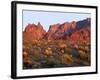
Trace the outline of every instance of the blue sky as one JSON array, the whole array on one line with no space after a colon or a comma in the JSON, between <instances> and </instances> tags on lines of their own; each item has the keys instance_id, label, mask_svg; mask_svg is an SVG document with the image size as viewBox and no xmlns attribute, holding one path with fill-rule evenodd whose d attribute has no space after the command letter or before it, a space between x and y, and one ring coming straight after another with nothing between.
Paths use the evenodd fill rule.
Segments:
<instances>
[{"instance_id":1,"label":"blue sky","mask_svg":"<svg viewBox=\"0 0 100 80\"><path fill-rule=\"evenodd\" d=\"M88 14L84 13L73 13L69 12L71 13L67 12L69 13L65 12L67 13L63 12L53 12L39 11L32 11L24 10L23 13L23 30L24 30L26 26L30 23L30 24L35 23L33 24L38 24L39 21L43 26L43 27L47 32L48 30L50 25L58 23L62 23L61 24L65 22L79 21L88 18L86 17L91 17L91 15L87 13Z\"/></svg>"}]
</instances>

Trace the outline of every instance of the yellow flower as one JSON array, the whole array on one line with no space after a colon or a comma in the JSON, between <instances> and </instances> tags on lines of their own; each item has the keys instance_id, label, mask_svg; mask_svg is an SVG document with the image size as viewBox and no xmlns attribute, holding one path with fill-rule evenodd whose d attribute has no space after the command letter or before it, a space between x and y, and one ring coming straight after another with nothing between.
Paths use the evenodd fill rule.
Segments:
<instances>
[{"instance_id":1,"label":"yellow flower","mask_svg":"<svg viewBox=\"0 0 100 80\"><path fill-rule=\"evenodd\" d=\"M28 53L24 51L23 54L23 58L24 58L28 57Z\"/></svg>"},{"instance_id":2,"label":"yellow flower","mask_svg":"<svg viewBox=\"0 0 100 80\"><path fill-rule=\"evenodd\" d=\"M51 48L48 48L48 50L51 50Z\"/></svg>"},{"instance_id":3,"label":"yellow flower","mask_svg":"<svg viewBox=\"0 0 100 80\"><path fill-rule=\"evenodd\" d=\"M52 53L52 49L50 48L46 49L45 51L47 55L51 55Z\"/></svg>"},{"instance_id":4,"label":"yellow flower","mask_svg":"<svg viewBox=\"0 0 100 80\"><path fill-rule=\"evenodd\" d=\"M63 58L66 58L69 62L73 62L72 57L72 55L65 54L64 53Z\"/></svg>"},{"instance_id":5,"label":"yellow flower","mask_svg":"<svg viewBox=\"0 0 100 80\"><path fill-rule=\"evenodd\" d=\"M62 44L58 46L63 49L67 47L67 45L66 44Z\"/></svg>"},{"instance_id":6,"label":"yellow flower","mask_svg":"<svg viewBox=\"0 0 100 80\"><path fill-rule=\"evenodd\" d=\"M62 53L64 53L64 50L61 50Z\"/></svg>"}]
</instances>

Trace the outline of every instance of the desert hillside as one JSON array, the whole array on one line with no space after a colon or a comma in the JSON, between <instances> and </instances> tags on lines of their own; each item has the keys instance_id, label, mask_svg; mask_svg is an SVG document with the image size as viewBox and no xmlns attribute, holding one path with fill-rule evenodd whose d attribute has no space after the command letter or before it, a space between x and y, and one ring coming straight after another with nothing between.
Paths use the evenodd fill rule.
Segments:
<instances>
[{"instance_id":1,"label":"desert hillside","mask_svg":"<svg viewBox=\"0 0 100 80\"><path fill-rule=\"evenodd\" d=\"M43 27L42 23L40 21L37 25L35 24L28 24L23 32L23 69L27 69L42 68L47 68L68 67L85 66L90 66L91 64L90 55L90 37L91 31L90 33L91 25L91 19L89 18L76 22L75 21L69 22L65 22L61 24L59 23L51 24L47 33Z\"/></svg>"}]
</instances>

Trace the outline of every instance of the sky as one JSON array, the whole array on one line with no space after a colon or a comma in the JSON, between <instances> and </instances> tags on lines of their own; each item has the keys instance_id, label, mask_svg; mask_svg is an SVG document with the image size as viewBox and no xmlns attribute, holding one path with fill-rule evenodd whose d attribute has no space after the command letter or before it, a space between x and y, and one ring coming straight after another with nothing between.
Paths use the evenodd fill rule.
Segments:
<instances>
[{"instance_id":1,"label":"sky","mask_svg":"<svg viewBox=\"0 0 100 80\"><path fill-rule=\"evenodd\" d=\"M79 21L85 19L89 17L90 17L92 16L88 13L77 13L65 12L67 13L63 12L54 12L48 11L50 12L42 11L34 11L24 10L23 13L23 30L24 30L26 26L30 23L31 25L33 23L37 25L38 23L39 22L40 22L45 30L48 31L50 25L60 23L61 24L65 22Z\"/></svg>"}]
</instances>

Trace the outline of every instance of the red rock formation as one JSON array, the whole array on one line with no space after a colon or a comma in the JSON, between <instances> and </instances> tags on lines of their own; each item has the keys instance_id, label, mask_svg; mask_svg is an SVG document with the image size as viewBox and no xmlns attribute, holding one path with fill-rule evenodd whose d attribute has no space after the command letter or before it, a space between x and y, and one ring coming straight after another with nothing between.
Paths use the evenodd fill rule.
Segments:
<instances>
[{"instance_id":1,"label":"red rock formation","mask_svg":"<svg viewBox=\"0 0 100 80\"><path fill-rule=\"evenodd\" d=\"M82 42L86 42L86 43L90 42L90 29L84 28L86 29L82 29L78 31L73 32L71 36L67 37L67 40L70 41L76 41L77 43L77 41L81 43Z\"/></svg>"},{"instance_id":2,"label":"red rock formation","mask_svg":"<svg viewBox=\"0 0 100 80\"><path fill-rule=\"evenodd\" d=\"M72 22L66 22L62 24L57 24L51 25L46 36L46 39L54 40L57 39L55 40L59 39L63 39L64 36L65 38L65 34L71 30L76 28L76 24L78 24L74 21Z\"/></svg>"},{"instance_id":3,"label":"red rock formation","mask_svg":"<svg viewBox=\"0 0 100 80\"><path fill-rule=\"evenodd\" d=\"M91 19L89 18L87 18L87 19L76 22L74 21L70 22L66 22L62 24L57 24L51 25L47 33L46 32L43 28L43 27L40 22L36 25L34 24L28 24L27 27L26 27L24 32L23 32L24 34L23 35L24 39L29 41L30 40L37 40L42 39L53 40L66 39L64 40L68 39L70 41L72 40L81 41L85 40L89 42L90 40L90 28L91 24L90 26Z\"/></svg>"},{"instance_id":4,"label":"red rock formation","mask_svg":"<svg viewBox=\"0 0 100 80\"><path fill-rule=\"evenodd\" d=\"M38 25L32 24L28 24L27 27L26 26L24 33L23 31L23 36L24 40L30 41L33 40L38 40L43 38L46 33L46 32L43 28L43 27L39 22Z\"/></svg>"},{"instance_id":5,"label":"red rock formation","mask_svg":"<svg viewBox=\"0 0 100 80\"><path fill-rule=\"evenodd\" d=\"M51 25L45 37L46 39L50 40L54 39L55 34L58 29L60 25L61 24L53 24L55 25Z\"/></svg>"},{"instance_id":6,"label":"red rock formation","mask_svg":"<svg viewBox=\"0 0 100 80\"><path fill-rule=\"evenodd\" d=\"M74 28L72 29L76 28L77 22L73 21L71 23L71 28Z\"/></svg>"}]
</instances>

